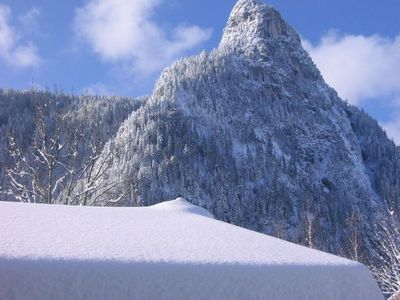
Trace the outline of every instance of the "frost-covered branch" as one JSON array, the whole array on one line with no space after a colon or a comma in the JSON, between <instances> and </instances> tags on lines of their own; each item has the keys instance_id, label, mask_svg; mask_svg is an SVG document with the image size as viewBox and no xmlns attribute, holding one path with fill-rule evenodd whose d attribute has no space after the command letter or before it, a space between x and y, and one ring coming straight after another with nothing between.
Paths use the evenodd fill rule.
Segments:
<instances>
[{"instance_id":1,"label":"frost-covered branch","mask_svg":"<svg viewBox=\"0 0 400 300\"><path fill-rule=\"evenodd\" d=\"M400 231L399 227L395 221L392 214L390 214L392 217L386 220L382 220L377 224L378 234L378 239L375 252L373 258L379 263L371 262L370 265L371 270L377 279L384 294L388 297L400 290Z\"/></svg>"}]
</instances>

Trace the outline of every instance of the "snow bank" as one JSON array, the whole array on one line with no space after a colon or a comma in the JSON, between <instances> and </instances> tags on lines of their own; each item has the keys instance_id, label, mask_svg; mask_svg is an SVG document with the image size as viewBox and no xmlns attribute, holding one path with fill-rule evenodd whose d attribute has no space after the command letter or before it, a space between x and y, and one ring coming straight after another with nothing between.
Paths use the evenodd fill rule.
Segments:
<instances>
[{"instance_id":1,"label":"snow bank","mask_svg":"<svg viewBox=\"0 0 400 300\"><path fill-rule=\"evenodd\" d=\"M328 254L296 245L264 235L214 220L206 210L194 206L181 198L176 200L147 208L99 208L33 205L14 203L0 203L0 299L222 299L382 299L378 286L365 266Z\"/></svg>"}]
</instances>

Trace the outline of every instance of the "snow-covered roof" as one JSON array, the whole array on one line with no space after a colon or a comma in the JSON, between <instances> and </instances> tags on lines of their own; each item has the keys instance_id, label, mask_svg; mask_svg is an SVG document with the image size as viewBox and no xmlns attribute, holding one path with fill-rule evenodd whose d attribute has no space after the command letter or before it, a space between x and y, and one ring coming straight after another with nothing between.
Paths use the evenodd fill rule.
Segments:
<instances>
[{"instance_id":1,"label":"snow-covered roof","mask_svg":"<svg viewBox=\"0 0 400 300\"><path fill-rule=\"evenodd\" d=\"M35 205L0 202L0 299L246 299L382 299L378 286L365 266L328 254L293 244L215 220L210 213L181 198L146 208L100 208Z\"/></svg>"}]
</instances>

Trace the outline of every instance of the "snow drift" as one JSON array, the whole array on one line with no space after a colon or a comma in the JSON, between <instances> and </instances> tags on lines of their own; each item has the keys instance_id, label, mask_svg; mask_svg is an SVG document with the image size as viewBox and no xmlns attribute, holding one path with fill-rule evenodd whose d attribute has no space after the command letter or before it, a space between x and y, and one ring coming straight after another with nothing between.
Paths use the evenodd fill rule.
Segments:
<instances>
[{"instance_id":1,"label":"snow drift","mask_svg":"<svg viewBox=\"0 0 400 300\"><path fill-rule=\"evenodd\" d=\"M146 208L99 208L35 205L15 203L0 203L0 299L221 299L382 299L378 286L365 266L342 258L293 244L215 220L210 213L180 198L173 201Z\"/></svg>"}]
</instances>

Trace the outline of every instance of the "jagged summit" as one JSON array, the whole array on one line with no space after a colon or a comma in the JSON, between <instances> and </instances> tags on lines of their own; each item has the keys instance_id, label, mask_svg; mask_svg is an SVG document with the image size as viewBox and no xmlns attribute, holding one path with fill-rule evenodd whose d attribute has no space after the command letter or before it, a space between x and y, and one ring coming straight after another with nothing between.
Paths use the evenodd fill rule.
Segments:
<instances>
[{"instance_id":1,"label":"jagged summit","mask_svg":"<svg viewBox=\"0 0 400 300\"><path fill-rule=\"evenodd\" d=\"M176 86L181 80L174 80L176 74L187 74L181 78L197 76L204 72L203 68L192 67L202 60L218 60L226 71L232 66L232 62L224 61L226 57L234 58L239 56L245 59L241 62L246 64L255 62L264 68L265 78L270 76L281 77L279 85L283 85L281 81L290 78L293 84L294 77L300 81L307 80L313 80L325 85L322 76L306 51L302 46L300 38L296 31L286 22L275 8L258 0L239 0L233 8L228 20L219 46L208 55L204 52L197 57L185 58L165 69L155 87L153 95L149 100L157 102L168 99L172 101L177 100L173 92ZM299 85L304 85L302 81Z\"/></svg>"},{"instance_id":2,"label":"jagged summit","mask_svg":"<svg viewBox=\"0 0 400 300\"><path fill-rule=\"evenodd\" d=\"M274 8L257 0L239 0L233 9L230 16L220 44L221 49L231 50L248 53L256 51L262 54L268 52L266 48L269 40L277 38L286 39L300 44L300 39L298 35L283 19L278 11Z\"/></svg>"}]
</instances>

